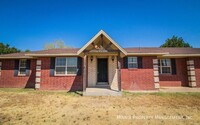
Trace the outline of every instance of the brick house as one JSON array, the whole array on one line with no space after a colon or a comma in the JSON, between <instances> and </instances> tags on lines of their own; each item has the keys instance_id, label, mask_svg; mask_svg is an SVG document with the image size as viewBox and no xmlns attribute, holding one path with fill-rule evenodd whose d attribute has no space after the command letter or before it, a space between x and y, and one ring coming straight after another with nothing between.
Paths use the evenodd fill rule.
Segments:
<instances>
[{"instance_id":1,"label":"brick house","mask_svg":"<svg viewBox=\"0 0 200 125\"><path fill-rule=\"evenodd\" d=\"M0 55L0 88L35 88L41 90L61 90L74 91L78 90L85 91L87 87L109 86L110 89L119 91L124 90L156 90L163 86L177 86L200 87L200 48L122 48L110 37L103 31L101 30L88 42L81 48L71 48L46 50L24 53L17 53Z\"/></svg>"}]
</instances>

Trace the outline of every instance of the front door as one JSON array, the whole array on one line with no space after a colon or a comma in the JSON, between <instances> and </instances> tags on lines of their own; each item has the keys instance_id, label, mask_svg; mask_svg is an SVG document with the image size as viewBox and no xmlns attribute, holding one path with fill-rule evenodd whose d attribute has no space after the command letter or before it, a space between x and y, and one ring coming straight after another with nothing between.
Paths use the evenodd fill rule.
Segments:
<instances>
[{"instance_id":1,"label":"front door","mask_svg":"<svg viewBox=\"0 0 200 125\"><path fill-rule=\"evenodd\" d=\"M108 59L103 59L105 58L101 59L98 59L98 63L97 68L98 66L97 75L97 82L104 82L104 83L108 82Z\"/></svg>"}]
</instances>

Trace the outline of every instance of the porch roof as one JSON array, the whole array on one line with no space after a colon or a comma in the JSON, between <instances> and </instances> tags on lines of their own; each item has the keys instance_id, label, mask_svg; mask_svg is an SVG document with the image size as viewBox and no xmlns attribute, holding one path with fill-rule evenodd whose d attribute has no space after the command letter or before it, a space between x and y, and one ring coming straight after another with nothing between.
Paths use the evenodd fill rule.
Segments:
<instances>
[{"instance_id":1,"label":"porch roof","mask_svg":"<svg viewBox=\"0 0 200 125\"><path fill-rule=\"evenodd\" d=\"M80 49L77 53L79 55L80 54L90 45L99 37L102 35L108 39L113 45L119 49L122 53L126 55L127 53L121 46L116 43L118 42L116 42L106 33L102 30L101 30L90 40L81 48Z\"/></svg>"}]
</instances>

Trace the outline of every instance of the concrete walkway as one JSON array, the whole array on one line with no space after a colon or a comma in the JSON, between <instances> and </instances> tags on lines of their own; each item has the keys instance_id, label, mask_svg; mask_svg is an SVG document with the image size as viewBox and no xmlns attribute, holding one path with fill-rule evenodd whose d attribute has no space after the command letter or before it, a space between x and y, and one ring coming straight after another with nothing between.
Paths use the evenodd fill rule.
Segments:
<instances>
[{"instance_id":1,"label":"concrete walkway","mask_svg":"<svg viewBox=\"0 0 200 125\"><path fill-rule=\"evenodd\" d=\"M123 94L121 92L109 89L110 88L98 88L94 87L96 88L86 88L86 90L87 91L83 92L83 96L120 96Z\"/></svg>"},{"instance_id":2,"label":"concrete walkway","mask_svg":"<svg viewBox=\"0 0 200 125\"><path fill-rule=\"evenodd\" d=\"M161 87L159 91L162 92L200 92L200 88L196 88L186 87Z\"/></svg>"}]
</instances>

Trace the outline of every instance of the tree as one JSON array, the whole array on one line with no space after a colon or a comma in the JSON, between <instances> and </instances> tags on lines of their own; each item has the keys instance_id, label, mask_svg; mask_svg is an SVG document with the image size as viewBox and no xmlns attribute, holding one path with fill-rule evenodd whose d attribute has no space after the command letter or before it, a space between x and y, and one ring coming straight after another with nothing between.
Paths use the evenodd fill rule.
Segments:
<instances>
[{"instance_id":1,"label":"tree","mask_svg":"<svg viewBox=\"0 0 200 125\"><path fill-rule=\"evenodd\" d=\"M31 50L27 49L23 52L31 52L29 51Z\"/></svg>"},{"instance_id":2,"label":"tree","mask_svg":"<svg viewBox=\"0 0 200 125\"><path fill-rule=\"evenodd\" d=\"M159 47L163 47L161 48L169 47L188 47L192 48L192 46L188 43L184 41L182 37L174 36L171 37L173 38L169 38L165 41L166 42Z\"/></svg>"},{"instance_id":3,"label":"tree","mask_svg":"<svg viewBox=\"0 0 200 125\"><path fill-rule=\"evenodd\" d=\"M44 47L45 50L59 48L73 48L69 46L67 46L65 45L63 40L55 40L54 42L45 44Z\"/></svg>"},{"instance_id":4,"label":"tree","mask_svg":"<svg viewBox=\"0 0 200 125\"><path fill-rule=\"evenodd\" d=\"M14 47L10 47L10 45L9 44L5 44L1 42L0 43L0 56L2 54L6 54L13 53L20 52L22 51Z\"/></svg>"},{"instance_id":5,"label":"tree","mask_svg":"<svg viewBox=\"0 0 200 125\"><path fill-rule=\"evenodd\" d=\"M50 49L54 49L55 47L54 43L48 43L44 45L44 49L46 50Z\"/></svg>"}]
</instances>

